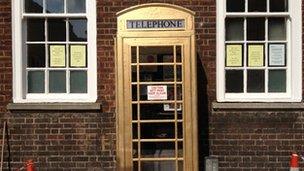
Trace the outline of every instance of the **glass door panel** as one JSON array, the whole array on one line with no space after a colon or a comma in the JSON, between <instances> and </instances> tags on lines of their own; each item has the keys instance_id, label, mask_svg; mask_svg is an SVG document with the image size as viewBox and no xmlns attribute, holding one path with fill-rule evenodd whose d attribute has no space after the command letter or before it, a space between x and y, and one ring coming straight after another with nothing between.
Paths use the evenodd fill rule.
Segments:
<instances>
[{"instance_id":1,"label":"glass door panel","mask_svg":"<svg viewBox=\"0 0 304 171\"><path fill-rule=\"evenodd\" d=\"M184 123L183 112L183 79L182 81L183 66L182 45L172 45L170 46L131 46L131 77L132 111L132 132L133 170L138 171L142 170L147 171L174 171L183 170L183 165L184 157L183 151L184 143L183 134L184 130L183 127Z\"/></svg>"}]
</instances>

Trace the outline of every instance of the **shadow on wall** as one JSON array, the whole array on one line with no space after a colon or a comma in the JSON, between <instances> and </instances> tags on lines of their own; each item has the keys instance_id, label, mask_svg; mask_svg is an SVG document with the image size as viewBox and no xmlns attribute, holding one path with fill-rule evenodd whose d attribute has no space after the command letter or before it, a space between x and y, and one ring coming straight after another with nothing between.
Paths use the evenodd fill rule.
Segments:
<instances>
[{"instance_id":1,"label":"shadow on wall","mask_svg":"<svg viewBox=\"0 0 304 171\"><path fill-rule=\"evenodd\" d=\"M197 93L198 101L197 109L198 111L198 138L199 158L199 170L204 170L205 166L204 158L209 155L209 127L208 106L207 85L207 77L201 61L201 57L197 53L197 89L198 95Z\"/></svg>"}]
</instances>

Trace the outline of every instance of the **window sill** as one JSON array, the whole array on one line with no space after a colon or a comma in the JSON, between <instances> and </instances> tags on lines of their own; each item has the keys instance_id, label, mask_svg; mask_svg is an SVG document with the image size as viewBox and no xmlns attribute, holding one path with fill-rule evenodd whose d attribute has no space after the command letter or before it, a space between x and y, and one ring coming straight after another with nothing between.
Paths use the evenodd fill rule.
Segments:
<instances>
[{"instance_id":1,"label":"window sill","mask_svg":"<svg viewBox=\"0 0 304 171\"><path fill-rule=\"evenodd\" d=\"M100 103L10 103L7 105L7 109L11 111L54 111L54 110L59 111L96 111L101 110L102 106L102 104Z\"/></svg>"},{"instance_id":2,"label":"window sill","mask_svg":"<svg viewBox=\"0 0 304 171\"><path fill-rule=\"evenodd\" d=\"M212 105L212 109L216 111L219 110L303 110L304 108L304 103L298 103L300 102L294 103L272 103L274 102L268 103L225 103L213 102Z\"/></svg>"}]
</instances>

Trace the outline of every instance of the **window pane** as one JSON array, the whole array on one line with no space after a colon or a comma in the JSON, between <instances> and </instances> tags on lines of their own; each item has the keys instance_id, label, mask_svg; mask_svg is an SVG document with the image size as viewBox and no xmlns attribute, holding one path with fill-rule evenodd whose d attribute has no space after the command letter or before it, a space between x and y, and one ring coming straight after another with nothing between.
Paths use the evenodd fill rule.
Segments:
<instances>
[{"instance_id":1,"label":"window pane","mask_svg":"<svg viewBox=\"0 0 304 171\"><path fill-rule=\"evenodd\" d=\"M65 93L66 91L66 72L64 71L50 71L49 74L49 92L52 93Z\"/></svg>"},{"instance_id":2,"label":"window pane","mask_svg":"<svg viewBox=\"0 0 304 171\"><path fill-rule=\"evenodd\" d=\"M137 61L137 47L133 46L131 48L131 53L132 63L136 63Z\"/></svg>"},{"instance_id":3,"label":"window pane","mask_svg":"<svg viewBox=\"0 0 304 171\"><path fill-rule=\"evenodd\" d=\"M284 70L270 70L269 73L269 92L286 92L286 71Z\"/></svg>"},{"instance_id":4,"label":"window pane","mask_svg":"<svg viewBox=\"0 0 304 171\"><path fill-rule=\"evenodd\" d=\"M241 70L227 70L226 73L226 92L229 93L238 93L243 92L243 71Z\"/></svg>"},{"instance_id":5,"label":"window pane","mask_svg":"<svg viewBox=\"0 0 304 171\"><path fill-rule=\"evenodd\" d=\"M43 0L25 0L25 12L28 13L42 13L43 11Z\"/></svg>"},{"instance_id":6,"label":"window pane","mask_svg":"<svg viewBox=\"0 0 304 171\"><path fill-rule=\"evenodd\" d=\"M87 72L85 71L71 71L70 76L70 92L73 93L87 93Z\"/></svg>"},{"instance_id":7,"label":"window pane","mask_svg":"<svg viewBox=\"0 0 304 171\"><path fill-rule=\"evenodd\" d=\"M264 70L248 70L247 81L247 91L250 92L264 92L265 90L265 77Z\"/></svg>"},{"instance_id":8,"label":"window pane","mask_svg":"<svg viewBox=\"0 0 304 171\"><path fill-rule=\"evenodd\" d=\"M87 20L85 19L72 19L70 20L69 21L69 33L70 41L87 41Z\"/></svg>"},{"instance_id":9,"label":"window pane","mask_svg":"<svg viewBox=\"0 0 304 171\"><path fill-rule=\"evenodd\" d=\"M141 168L141 170L148 171L150 171L152 167L156 169L153 169L153 171L175 171L176 169L175 161L142 161Z\"/></svg>"},{"instance_id":10,"label":"window pane","mask_svg":"<svg viewBox=\"0 0 304 171\"><path fill-rule=\"evenodd\" d=\"M146 158L151 158L158 157L156 158L163 157L174 157L175 155L175 142L142 142L141 145L141 157Z\"/></svg>"},{"instance_id":11,"label":"window pane","mask_svg":"<svg viewBox=\"0 0 304 171\"><path fill-rule=\"evenodd\" d=\"M140 119L145 120L153 120L158 119L156 120L170 119L174 119L174 103L168 105L172 105L173 110L171 111L165 111L164 108L164 104L162 103L158 103L156 104L140 104Z\"/></svg>"},{"instance_id":12,"label":"window pane","mask_svg":"<svg viewBox=\"0 0 304 171\"><path fill-rule=\"evenodd\" d=\"M139 50L139 62L142 63L158 63L156 62L163 63L174 62L174 58L173 53L174 47L172 46L157 46L151 47L151 46L149 47L140 47Z\"/></svg>"},{"instance_id":13,"label":"window pane","mask_svg":"<svg viewBox=\"0 0 304 171\"><path fill-rule=\"evenodd\" d=\"M86 11L86 1L84 0L67 0L67 12L70 13L85 13Z\"/></svg>"},{"instance_id":14,"label":"window pane","mask_svg":"<svg viewBox=\"0 0 304 171\"><path fill-rule=\"evenodd\" d=\"M140 73L140 81L144 82L145 81L174 81L174 66L141 66L139 67ZM181 67L179 66L177 66L177 74L178 80L181 80ZM134 74L134 76L133 79L135 76Z\"/></svg>"},{"instance_id":15,"label":"window pane","mask_svg":"<svg viewBox=\"0 0 304 171\"><path fill-rule=\"evenodd\" d=\"M227 4L226 9L227 7L227 12L244 12L245 10L245 0L227 0Z\"/></svg>"},{"instance_id":16,"label":"window pane","mask_svg":"<svg viewBox=\"0 0 304 171\"><path fill-rule=\"evenodd\" d=\"M266 5L266 0L248 0L248 11L251 12L266 12L266 8L267 4Z\"/></svg>"},{"instance_id":17,"label":"window pane","mask_svg":"<svg viewBox=\"0 0 304 171\"><path fill-rule=\"evenodd\" d=\"M41 44L34 45L34 44L32 45L28 45L27 54L27 66L30 67L45 67L45 45Z\"/></svg>"},{"instance_id":18,"label":"window pane","mask_svg":"<svg viewBox=\"0 0 304 171\"><path fill-rule=\"evenodd\" d=\"M49 13L63 13L64 11L64 0L46 0L46 12Z\"/></svg>"},{"instance_id":19,"label":"window pane","mask_svg":"<svg viewBox=\"0 0 304 171\"><path fill-rule=\"evenodd\" d=\"M182 62L182 57L181 46L176 46L176 62Z\"/></svg>"},{"instance_id":20,"label":"window pane","mask_svg":"<svg viewBox=\"0 0 304 171\"><path fill-rule=\"evenodd\" d=\"M140 127L141 134L140 137L142 139L166 139L175 138L175 123L142 123Z\"/></svg>"},{"instance_id":21,"label":"window pane","mask_svg":"<svg viewBox=\"0 0 304 171\"><path fill-rule=\"evenodd\" d=\"M270 12L287 12L288 10L288 0L270 0Z\"/></svg>"},{"instance_id":22,"label":"window pane","mask_svg":"<svg viewBox=\"0 0 304 171\"><path fill-rule=\"evenodd\" d=\"M44 24L45 20L43 19L28 19L27 22L27 40L30 41L44 41L45 39L45 29Z\"/></svg>"},{"instance_id":23,"label":"window pane","mask_svg":"<svg viewBox=\"0 0 304 171\"><path fill-rule=\"evenodd\" d=\"M230 18L226 19L226 39L227 41L232 40L243 40L244 38L244 29L243 24L244 26L244 20L240 18Z\"/></svg>"},{"instance_id":24,"label":"window pane","mask_svg":"<svg viewBox=\"0 0 304 171\"><path fill-rule=\"evenodd\" d=\"M44 93L44 71L29 71L28 74L28 93Z\"/></svg>"},{"instance_id":25,"label":"window pane","mask_svg":"<svg viewBox=\"0 0 304 171\"><path fill-rule=\"evenodd\" d=\"M269 40L286 40L286 25L285 18L269 18Z\"/></svg>"},{"instance_id":26,"label":"window pane","mask_svg":"<svg viewBox=\"0 0 304 171\"><path fill-rule=\"evenodd\" d=\"M265 40L265 19L263 18L248 18L247 21L247 40Z\"/></svg>"},{"instance_id":27,"label":"window pane","mask_svg":"<svg viewBox=\"0 0 304 171\"><path fill-rule=\"evenodd\" d=\"M66 24L65 19L49 19L48 22L48 40L51 41L66 41Z\"/></svg>"}]
</instances>

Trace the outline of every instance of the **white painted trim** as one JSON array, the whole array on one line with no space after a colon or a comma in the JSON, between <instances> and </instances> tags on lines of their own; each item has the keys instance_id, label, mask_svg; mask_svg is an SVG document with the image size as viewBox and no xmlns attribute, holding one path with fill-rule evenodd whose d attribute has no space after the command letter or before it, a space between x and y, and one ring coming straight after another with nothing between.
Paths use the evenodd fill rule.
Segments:
<instances>
[{"instance_id":1,"label":"white painted trim","mask_svg":"<svg viewBox=\"0 0 304 171\"><path fill-rule=\"evenodd\" d=\"M302 7L302 0L289 0L289 18L291 22L290 26L287 26L287 39L289 44L290 42L290 47L287 52L289 56L287 59L287 64L288 68L287 75L287 93L225 93L225 49L225 15L230 17L251 16L281 16L281 15L286 17L287 13L286 12L280 13L247 13L249 12L241 13L226 13L226 0L217 0L217 40L217 46L216 73L216 87L217 101L220 102L285 102L300 102L302 99Z\"/></svg>"},{"instance_id":2,"label":"white painted trim","mask_svg":"<svg viewBox=\"0 0 304 171\"><path fill-rule=\"evenodd\" d=\"M53 14L23 14L23 1L17 1L13 0L12 3L12 34L13 74L13 103L23 103L46 102L96 102L97 98L97 49L96 45L97 41L96 14L96 0L86 0L87 14L59 14L61 15ZM40 16L55 17L64 16L73 17L86 16L88 21L88 64L87 81L88 79L87 87L88 93L84 94L26 94L26 84L24 81L24 73L26 64L22 61L23 57L23 39L22 28L23 17L37 17Z\"/></svg>"}]
</instances>

